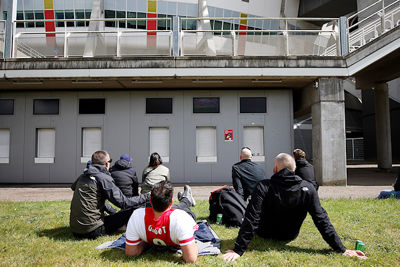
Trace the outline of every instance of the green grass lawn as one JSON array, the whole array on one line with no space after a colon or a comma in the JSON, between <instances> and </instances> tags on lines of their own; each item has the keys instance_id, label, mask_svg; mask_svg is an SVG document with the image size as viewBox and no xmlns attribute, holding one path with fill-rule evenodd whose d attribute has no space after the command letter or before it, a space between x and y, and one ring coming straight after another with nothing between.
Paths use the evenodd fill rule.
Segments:
<instances>
[{"instance_id":1,"label":"green grass lawn","mask_svg":"<svg viewBox=\"0 0 400 267\"><path fill-rule=\"evenodd\" d=\"M332 251L322 238L311 220L308 215L297 239L287 244L283 244L256 237L251 243L246 253L233 264L240 266L301 266L305 265L344 266L358 265L373 266L400 266L400 201L392 199L384 200L374 200L368 199L350 200L328 200L322 201L322 205L327 211L333 224L346 247L353 249L357 239L364 241L366 245L366 253L369 259L364 261L347 257ZM94 248L106 241L117 239L121 234L100 238L92 241L84 240L76 240L69 231L69 202L0 202L0 266L160 266L181 265L185 264L179 255L166 252L154 253L148 253L136 258L127 258L120 249L98 251ZM232 248L239 229L215 225L211 225L222 241L222 251ZM221 257L209 256L200 256L196 265L202 266L214 266L227 265ZM193 208L199 219L206 219L208 215L208 201L198 201L198 205Z\"/></svg>"}]
</instances>

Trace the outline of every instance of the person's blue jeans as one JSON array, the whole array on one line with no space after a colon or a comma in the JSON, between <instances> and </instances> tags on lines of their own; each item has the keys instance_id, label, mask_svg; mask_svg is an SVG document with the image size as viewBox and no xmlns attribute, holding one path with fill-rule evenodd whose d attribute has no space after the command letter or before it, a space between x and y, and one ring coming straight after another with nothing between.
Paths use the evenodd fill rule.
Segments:
<instances>
[{"instance_id":1,"label":"person's blue jeans","mask_svg":"<svg viewBox=\"0 0 400 267\"><path fill-rule=\"evenodd\" d=\"M396 198L400 199L400 191L388 190L385 190L381 191L378 197L378 199L383 199L390 198L392 193L393 195L394 193L395 198Z\"/></svg>"}]
</instances>

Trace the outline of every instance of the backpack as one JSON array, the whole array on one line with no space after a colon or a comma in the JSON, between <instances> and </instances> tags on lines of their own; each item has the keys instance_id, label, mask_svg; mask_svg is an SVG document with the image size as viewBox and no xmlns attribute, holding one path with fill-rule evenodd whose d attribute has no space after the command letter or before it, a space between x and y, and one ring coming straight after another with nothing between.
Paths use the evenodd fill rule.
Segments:
<instances>
[{"instance_id":1,"label":"backpack","mask_svg":"<svg viewBox=\"0 0 400 267\"><path fill-rule=\"evenodd\" d=\"M222 213L222 222L224 225L237 227L241 225L244 217L245 211L247 206L242 197L231 187L226 185L212 192L209 198L209 208L210 212L209 219L212 222L216 222L217 214Z\"/></svg>"}]
</instances>

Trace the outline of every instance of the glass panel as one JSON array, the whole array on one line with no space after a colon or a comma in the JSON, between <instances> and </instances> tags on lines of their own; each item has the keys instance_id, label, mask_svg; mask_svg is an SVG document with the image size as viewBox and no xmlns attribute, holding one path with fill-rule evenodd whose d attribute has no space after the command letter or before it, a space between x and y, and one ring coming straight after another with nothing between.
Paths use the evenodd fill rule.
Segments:
<instances>
[{"instance_id":1,"label":"glass panel","mask_svg":"<svg viewBox=\"0 0 400 267\"><path fill-rule=\"evenodd\" d=\"M34 19L34 15L33 11L25 11L25 19L28 20L32 20ZM32 22L27 22L26 24L25 22L25 27L30 28L34 27L34 23Z\"/></svg>"},{"instance_id":2,"label":"glass panel","mask_svg":"<svg viewBox=\"0 0 400 267\"><path fill-rule=\"evenodd\" d=\"M79 99L79 114L105 114L105 99L99 99Z\"/></svg>"},{"instance_id":3,"label":"glass panel","mask_svg":"<svg viewBox=\"0 0 400 267\"><path fill-rule=\"evenodd\" d=\"M144 20L139 21L141 20L137 21L137 28L140 29L146 29L146 21ZM146 13L142 13L138 12L137 15L138 18L146 18Z\"/></svg>"},{"instance_id":4,"label":"glass panel","mask_svg":"<svg viewBox=\"0 0 400 267\"><path fill-rule=\"evenodd\" d=\"M240 100L240 113L266 113L266 97L241 97Z\"/></svg>"},{"instance_id":5,"label":"glass panel","mask_svg":"<svg viewBox=\"0 0 400 267\"><path fill-rule=\"evenodd\" d=\"M76 10L75 13L75 18L78 19L83 19L85 18L85 14L83 10ZM77 21L76 24L77 27L81 27L85 26L85 22L83 21Z\"/></svg>"},{"instance_id":6,"label":"glass panel","mask_svg":"<svg viewBox=\"0 0 400 267\"><path fill-rule=\"evenodd\" d=\"M62 11L58 11L56 12L55 13L55 18L58 19L64 19L64 12ZM64 22L56 22L56 27L64 27Z\"/></svg>"},{"instance_id":7,"label":"glass panel","mask_svg":"<svg viewBox=\"0 0 400 267\"><path fill-rule=\"evenodd\" d=\"M36 115L58 115L59 113L59 99L34 99L33 108L33 114Z\"/></svg>"},{"instance_id":8,"label":"glass panel","mask_svg":"<svg viewBox=\"0 0 400 267\"><path fill-rule=\"evenodd\" d=\"M117 13L117 18L126 18L126 12L124 11L119 11L115 12ZM126 28L126 22L124 21L120 21L119 24L119 28Z\"/></svg>"},{"instance_id":9,"label":"glass panel","mask_svg":"<svg viewBox=\"0 0 400 267\"><path fill-rule=\"evenodd\" d=\"M18 11L17 14L17 20L22 20L24 19L24 15L22 11ZM22 28L24 27L24 23L17 23L16 27L18 28Z\"/></svg>"},{"instance_id":10,"label":"glass panel","mask_svg":"<svg viewBox=\"0 0 400 267\"><path fill-rule=\"evenodd\" d=\"M264 127L261 126L259 127L248 126L244 127L243 138L243 146L246 147L250 148L251 151L253 156L263 156L264 154Z\"/></svg>"},{"instance_id":11,"label":"glass panel","mask_svg":"<svg viewBox=\"0 0 400 267\"><path fill-rule=\"evenodd\" d=\"M172 98L146 98L146 113L149 114L172 114Z\"/></svg>"},{"instance_id":12,"label":"glass panel","mask_svg":"<svg viewBox=\"0 0 400 267\"><path fill-rule=\"evenodd\" d=\"M13 115L14 113L14 100L12 99L0 99L0 115Z\"/></svg>"},{"instance_id":13,"label":"glass panel","mask_svg":"<svg viewBox=\"0 0 400 267\"><path fill-rule=\"evenodd\" d=\"M116 12L113 10L105 10L105 18L115 18L116 16ZM115 27L115 25L116 25L114 21L107 21L106 23L105 21L105 26L108 27Z\"/></svg>"},{"instance_id":14,"label":"glass panel","mask_svg":"<svg viewBox=\"0 0 400 267\"><path fill-rule=\"evenodd\" d=\"M132 20L127 22L127 27L130 28L136 28L136 20ZM127 17L130 18L136 18L136 12L127 12Z\"/></svg>"},{"instance_id":15,"label":"glass panel","mask_svg":"<svg viewBox=\"0 0 400 267\"><path fill-rule=\"evenodd\" d=\"M74 19L74 12L72 11L65 11L65 19ZM74 22L67 22L67 27L74 27Z\"/></svg>"},{"instance_id":16,"label":"glass panel","mask_svg":"<svg viewBox=\"0 0 400 267\"><path fill-rule=\"evenodd\" d=\"M193 98L193 113L219 113L220 111L220 101L219 97L199 97L197 98Z\"/></svg>"}]
</instances>

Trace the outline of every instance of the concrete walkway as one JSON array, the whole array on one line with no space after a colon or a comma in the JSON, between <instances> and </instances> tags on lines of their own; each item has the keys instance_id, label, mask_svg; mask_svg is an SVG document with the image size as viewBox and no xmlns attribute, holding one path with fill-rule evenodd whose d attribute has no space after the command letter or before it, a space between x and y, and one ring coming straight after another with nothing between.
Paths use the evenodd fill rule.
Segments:
<instances>
[{"instance_id":1,"label":"concrete walkway","mask_svg":"<svg viewBox=\"0 0 400 267\"><path fill-rule=\"evenodd\" d=\"M377 169L376 165L349 165L347 170L348 174L348 186L321 186L318 193L321 199L334 198L332 199L345 198L349 198L353 199L360 198L375 198L381 190L392 189L391 185L395 180L398 171L394 168L389 172L382 172ZM70 201L72 198L72 191L69 184L57 185L0 185L0 201L50 201L61 200ZM223 185L191 185L194 197L198 200L208 200L210 193ZM183 191L182 184L175 187L175 198L178 191ZM400 165L396 165L393 167L400 167Z\"/></svg>"},{"instance_id":2,"label":"concrete walkway","mask_svg":"<svg viewBox=\"0 0 400 267\"><path fill-rule=\"evenodd\" d=\"M4 187L0 189L0 201L50 201L63 200L70 201L72 198L72 190L68 188L62 188L58 187L52 188L24 187ZM319 195L321 199L332 198L336 199L341 198L349 198L353 199L360 198L375 198L381 190L390 189L392 188L389 186L334 186L321 186L319 190ZM213 185L211 186L192 186L193 195L196 200L207 200L211 192L222 185ZM183 186L175 187L175 193L183 190Z\"/></svg>"}]
</instances>

